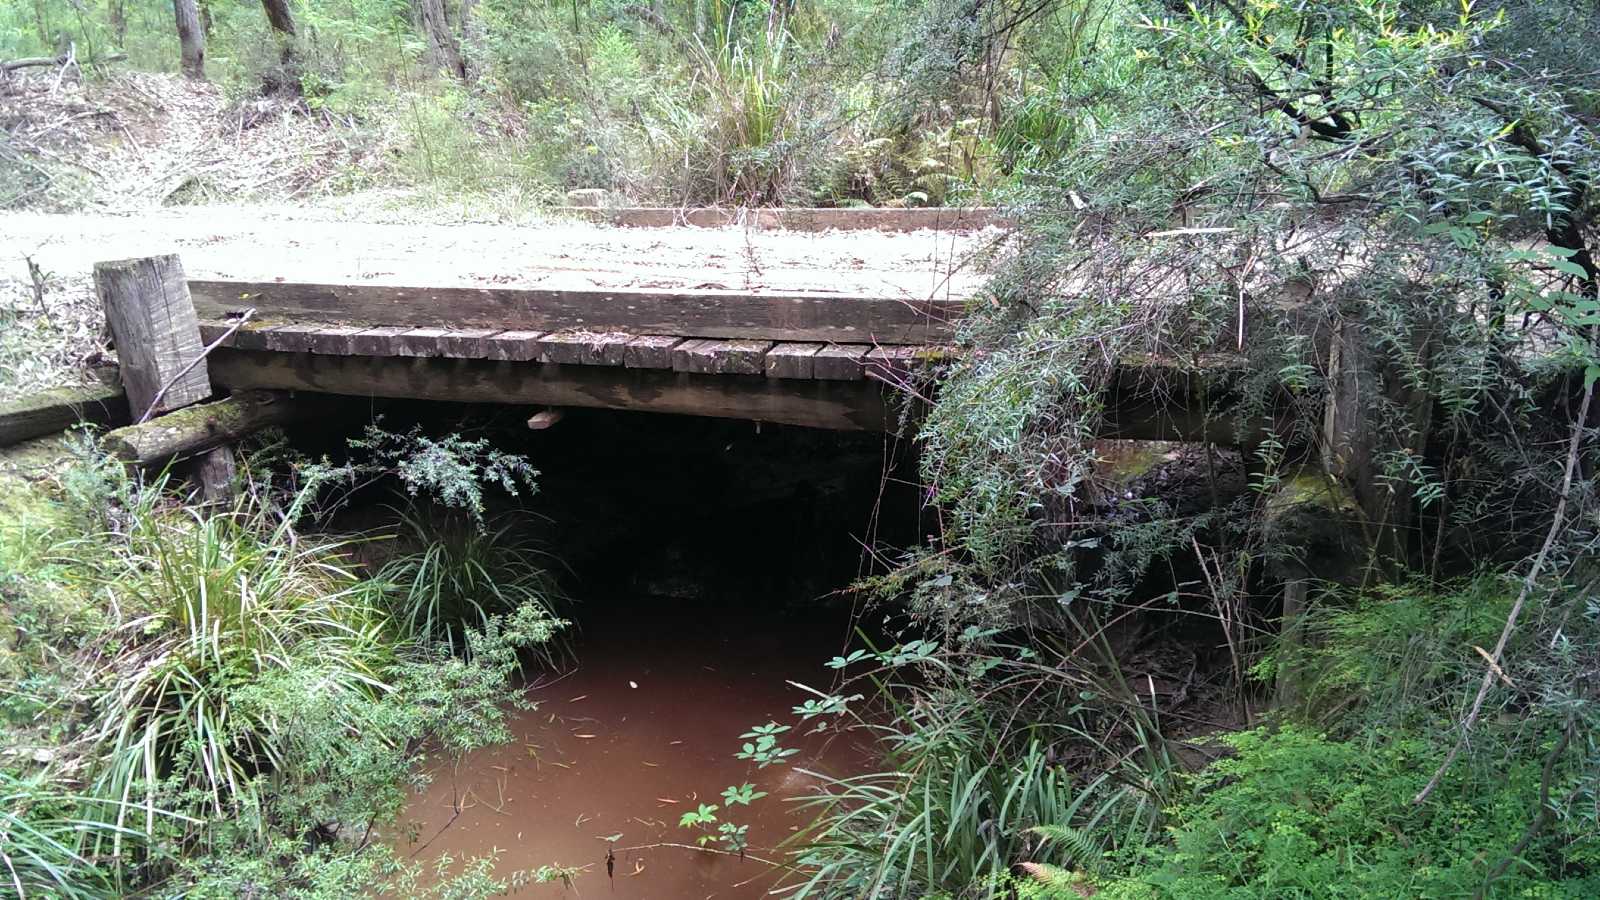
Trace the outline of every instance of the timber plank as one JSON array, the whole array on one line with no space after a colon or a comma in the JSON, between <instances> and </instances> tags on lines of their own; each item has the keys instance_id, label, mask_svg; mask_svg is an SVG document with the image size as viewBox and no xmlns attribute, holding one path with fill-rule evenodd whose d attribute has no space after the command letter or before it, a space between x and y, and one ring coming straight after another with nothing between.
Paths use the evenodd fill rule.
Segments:
<instances>
[{"instance_id":1,"label":"timber plank","mask_svg":"<svg viewBox=\"0 0 1600 900\"><path fill-rule=\"evenodd\" d=\"M397 356L434 357L443 355L442 339L448 333L447 329L431 327L421 327L411 329L396 337L394 349Z\"/></svg>"},{"instance_id":2,"label":"timber plank","mask_svg":"<svg viewBox=\"0 0 1600 900\"><path fill-rule=\"evenodd\" d=\"M629 368L662 369L671 369L673 365L673 349L686 340L680 337L664 335L645 335L633 338L624 348L624 365Z\"/></svg>"},{"instance_id":3,"label":"timber plank","mask_svg":"<svg viewBox=\"0 0 1600 900\"><path fill-rule=\"evenodd\" d=\"M715 363L714 348L719 342L709 339L689 339L674 347L672 353L672 369L677 372L708 374L714 373Z\"/></svg>"},{"instance_id":4,"label":"timber plank","mask_svg":"<svg viewBox=\"0 0 1600 900\"><path fill-rule=\"evenodd\" d=\"M814 343L779 343L767 352L764 359L765 373L768 377L794 379L810 379L814 377L814 357L823 345Z\"/></svg>"},{"instance_id":5,"label":"timber plank","mask_svg":"<svg viewBox=\"0 0 1600 900\"><path fill-rule=\"evenodd\" d=\"M568 331L548 334L539 340L540 353L539 360L547 363L577 365L624 365L625 346L634 336L621 333L599 333L580 331Z\"/></svg>"},{"instance_id":6,"label":"timber plank","mask_svg":"<svg viewBox=\"0 0 1600 900\"><path fill-rule=\"evenodd\" d=\"M694 339L686 341L673 349L673 367L675 371L703 374L737 374L758 375L764 372L763 356L772 343L767 341Z\"/></svg>"},{"instance_id":7,"label":"timber plank","mask_svg":"<svg viewBox=\"0 0 1600 900\"><path fill-rule=\"evenodd\" d=\"M245 324L236 331L230 340L229 345L240 349L257 350L265 350L269 349L267 333L279 327L279 325L251 322Z\"/></svg>"},{"instance_id":8,"label":"timber plank","mask_svg":"<svg viewBox=\"0 0 1600 900\"><path fill-rule=\"evenodd\" d=\"M863 367L864 357L871 348L866 345L847 345L831 345L822 348L813 356L814 378L821 380L857 380L863 378Z\"/></svg>"},{"instance_id":9,"label":"timber plank","mask_svg":"<svg viewBox=\"0 0 1600 900\"><path fill-rule=\"evenodd\" d=\"M212 394L199 336L198 318L179 257L170 255L98 262L93 268L96 293L102 303L119 358L120 374L131 410L158 414L203 400Z\"/></svg>"},{"instance_id":10,"label":"timber plank","mask_svg":"<svg viewBox=\"0 0 1600 900\"><path fill-rule=\"evenodd\" d=\"M108 383L99 385L55 388L34 393L0 403L0 446L7 446L26 440L63 431L77 424L120 425L128 421L128 405L122 387Z\"/></svg>"},{"instance_id":11,"label":"timber plank","mask_svg":"<svg viewBox=\"0 0 1600 900\"><path fill-rule=\"evenodd\" d=\"M481 359L489 357L485 340L500 332L496 329L466 329L448 331L440 337L441 355L451 358Z\"/></svg>"},{"instance_id":12,"label":"timber plank","mask_svg":"<svg viewBox=\"0 0 1600 900\"><path fill-rule=\"evenodd\" d=\"M618 366L546 366L512 362L394 357L341 357L220 349L212 354L214 379L234 391L256 388L459 402L519 403L630 410L751 420L836 430L882 430L895 427L900 417L889 409L883 386L865 381L853 383L722 377Z\"/></svg>"},{"instance_id":13,"label":"timber plank","mask_svg":"<svg viewBox=\"0 0 1600 900\"><path fill-rule=\"evenodd\" d=\"M821 293L757 293L727 290L565 290L501 287L415 287L366 284L262 283L199 280L188 283L202 317L217 319L238 308L241 294L267 319L416 327L477 328L492 327L545 332L577 329L645 334L691 334L708 338L896 344L922 344L941 340L951 333L950 322L961 314L965 301L948 298L917 299Z\"/></svg>"},{"instance_id":14,"label":"timber plank","mask_svg":"<svg viewBox=\"0 0 1600 900\"><path fill-rule=\"evenodd\" d=\"M732 375L762 375L764 371L764 356L773 345L772 341L740 340L720 341L712 350L714 374Z\"/></svg>"},{"instance_id":15,"label":"timber plank","mask_svg":"<svg viewBox=\"0 0 1600 900\"><path fill-rule=\"evenodd\" d=\"M381 326L362 330L350 336L351 354L361 356L386 356L399 355L395 349L398 336L411 329L405 326Z\"/></svg>"},{"instance_id":16,"label":"timber plank","mask_svg":"<svg viewBox=\"0 0 1600 900\"><path fill-rule=\"evenodd\" d=\"M524 362L537 360L540 352L538 341L543 336L543 332L533 331L505 330L483 339L485 358L500 361Z\"/></svg>"},{"instance_id":17,"label":"timber plank","mask_svg":"<svg viewBox=\"0 0 1600 900\"><path fill-rule=\"evenodd\" d=\"M353 351L353 337L364 329L351 326L325 326L314 327L307 334L307 351L325 355L351 355Z\"/></svg>"},{"instance_id":18,"label":"timber plank","mask_svg":"<svg viewBox=\"0 0 1600 900\"><path fill-rule=\"evenodd\" d=\"M881 346L870 349L864 359L866 377L901 385L915 372L942 357L942 348L933 347L925 348L902 346Z\"/></svg>"}]
</instances>

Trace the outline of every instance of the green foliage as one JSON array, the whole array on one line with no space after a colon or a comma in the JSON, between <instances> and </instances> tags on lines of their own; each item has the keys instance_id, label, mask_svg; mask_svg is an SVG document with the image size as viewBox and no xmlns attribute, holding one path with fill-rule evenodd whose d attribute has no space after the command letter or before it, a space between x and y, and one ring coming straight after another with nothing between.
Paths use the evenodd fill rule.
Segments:
<instances>
[{"instance_id":1,"label":"green foliage","mask_svg":"<svg viewBox=\"0 0 1600 900\"><path fill-rule=\"evenodd\" d=\"M415 428L404 434L391 433L374 424L367 427L363 437L349 441L351 450L366 457L360 462L337 468L314 467L306 473L309 484L336 479L352 482L380 474L396 476L410 496L427 495L447 507L465 510L480 523L483 512L483 485L495 485L512 497L536 491L537 472L524 457L493 448L486 439L468 439L454 433L435 439Z\"/></svg>"},{"instance_id":2,"label":"green foliage","mask_svg":"<svg viewBox=\"0 0 1600 900\"><path fill-rule=\"evenodd\" d=\"M296 539L285 525L240 511L232 514L141 518L101 587L124 604L125 618L112 629L114 651L102 665L105 675L90 732L103 760L94 793L117 804L117 824L141 821L146 834L155 830L159 793L173 792L217 817L255 800L254 776L277 754L283 734L271 718L249 716L235 705L235 688L303 666L317 669L319 689L354 704L382 689L381 673L392 653L380 638L383 623L373 588L340 563L340 544Z\"/></svg>"},{"instance_id":3,"label":"green foliage","mask_svg":"<svg viewBox=\"0 0 1600 900\"><path fill-rule=\"evenodd\" d=\"M1427 779L1435 757L1427 743L1398 735L1376 747L1336 741L1290 726L1275 732L1255 730L1227 738L1236 755L1211 765L1195 779L1196 797L1172 811L1171 846L1150 851L1128 881L1115 884L1104 896L1261 897L1471 896L1485 881L1487 864L1509 853L1522 833L1527 800L1540 779L1537 759L1516 761L1501 783L1478 785L1472 792L1451 791L1451 803L1416 806L1410 800ZM1497 893L1509 896L1591 896L1599 885L1591 875L1560 876L1558 868L1511 877L1496 884Z\"/></svg>"},{"instance_id":4,"label":"green foliage","mask_svg":"<svg viewBox=\"0 0 1600 900\"><path fill-rule=\"evenodd\" d=\"M824 697L823 709L844 711L851 717L831 728L853 727L872 737L884 756L876 771L844 778L826 778L816 795L800 801L816 815L799 851L798 896L869 897L988 895L1018 863L1093 867L1107 846L1139 846L1153 833L1171 766L1155 735L1100 748L1113 763L1067 767L1056 756L1078 742L1092 745L1105 730L1085 692L1059 670L1040 664L1031 648L996 645L974 631L966 635L968 650L943 650L926 640L876 653L859 650L830 664L838 669L875 661L880 666L862 673L892 716L855 719L850 700L836 694ZM797 709L802 721L839 713Z\"/></svg>"},{"instance_id":5,"label":"green foliage","mask_svg":"<svg viewBox=\"0 0 1600 900\"><path fill-rule=\"evenodd\" d=\"M517 535L515 518L509 516L492 526L482 526L431 513L414 503L402 512L400 542L410 548L389 558L375 578L396 588L389 603L391 619L405 639L425 643L440 642L464 650L463 636L466 626L483 627L490 618L528 605L552 614L561 594L549 570L550 556Z\"/></svg>"},{"instance_id":6,"label":"green foliage","mask_svg":"<svg viewBox=\"0 0 1600 900\"><path fill-rule=\"evenodd\" d=\"M109 896L111 881L106 871L77 851L85 834L110 834L117 826L102 820L78 817L79 798L63 793L45 777L19 777L7 771L0 771L0 884L14 890L19 898L34 896L62 897L71 900Z\"/></svg>"},{"instance_id":7,"label":"green foliage","mask_svg":"<svg viewBox=\"0 0 1600 900\"><path fill-rule=\"evenodd\" d=\"M164 478L142 486L122 468L86 448L49 488L5 478L4 504L21 516L0 528L7 622L29 631L16 645L28 676L8 685L5 701L7 745L36 748L3 773L1 861L9 854L26 895L103 896L136 888L161 896L237 896L270 884L273 896L346 897L351 884L388 885L405 896L488 896L511 885L474 860L461 872L443 872L425 894L416 871L366 839L393 819L431 754L456 755L507 738L506 710L527 703L517 686L522 660L553 639L563 625L525 593L507 594L508 604L455 627L459 657L449 643L405 641L389 618L400 599L387 581L363 577L348 558L349 542L293 531L291 520L249 498L232 512L183 508L165 489Z\"/></svg>"}]
</instances>

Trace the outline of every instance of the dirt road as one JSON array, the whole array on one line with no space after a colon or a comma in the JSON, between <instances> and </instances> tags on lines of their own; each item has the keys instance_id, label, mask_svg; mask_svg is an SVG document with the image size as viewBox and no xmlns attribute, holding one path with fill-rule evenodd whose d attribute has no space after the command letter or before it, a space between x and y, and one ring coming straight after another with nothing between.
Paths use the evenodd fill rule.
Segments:
<instances>
[{"instance_id":1,"label":"dirt road","mask_svg":"<svg viewBox=\"0 0 1600 900\"><path fill-rule=\"evenodd\" d=\"M997 230L962 233L803 232L730 228L623 229L562 220L520 225L456 223L353 221L328 212L288 207L179 207L124 214L0 214L0 391L6 394L79 380L83 361L93 357L103 342L101 314L91 286L95 261L176 252L190 277L253 280L326 281L429 285L512 285L562 289L723 289L749 291L841 293L912 299L968 296L982 284L984 274L972 257L1002 238ZM41 303L27 261L37 266Z\"/></svg>"},{"instance_id":2,"label":"dirt road","mask_svg":"<svg viewBox=\"0 0 1600 900\"><path fill-rule=\"evenodd\" d=\"M981 282L981 272L961 264L976 247L997 237L995 232L951 233L804 232L723 228L626 229L557 220L535 225L461 224L402 224L343 221L302 211L254 208L194 207L156 210L127 216L18 214L0 216L0 257L9 271L29 256L48 270L67 277L88 273L97 260L176 251L190 276L269 280L340 280L432 284L510 284L556 288L718 288L748 290L841 292L914 298L969 295Z\"/></svg>"}]
</instances>

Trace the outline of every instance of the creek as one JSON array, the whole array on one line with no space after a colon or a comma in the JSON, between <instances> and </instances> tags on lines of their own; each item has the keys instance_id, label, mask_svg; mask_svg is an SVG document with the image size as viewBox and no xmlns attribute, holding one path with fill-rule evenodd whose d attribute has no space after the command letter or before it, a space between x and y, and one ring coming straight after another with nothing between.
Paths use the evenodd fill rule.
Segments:
<instances>
[{"instance_id":1,"label":"creek","mask_svg":"<svg viewBox=\"0 0 1600 900\"><path fill-rule=\"evenodd\" d=\"M427 789L413 797L391 838L396 851L431 870L437 861L494 855L497 876L549 866L580 867L575 895L627 898L752 898L764 896L784 873L761 860L789 861L793 846L779 846L810 820L810 811L793 802L816 787L818 774L849 775L871 764L857 734L784 734L779 744L799 751L785 762L764 768L735 756L751 727L796 722L792 709L813 696L795 683L827 691L838 674L824 664L855 643L855 628L874 630L844 587L875 566L863 548L887 536L904 546L919 528L917 493L900 449L881 435L847 435L686 418L571 411L559 426L510 445L515 428L503 430L495 445L526 454L541 471L539 495L516 507L565 566L574 664L529 672L528 698L537 708L510 713L511 742L433 764ZM697 838L716 829L679 827L679 817L703 804L716 804L718 821L748 826L746 857L695 847ZM748 783L769 796L729 808L722 791ZM518 896L557 897L572 893L558 883L525 887ZM607 846L616 848L609 876Z\"/></svg>"}]
</instances>

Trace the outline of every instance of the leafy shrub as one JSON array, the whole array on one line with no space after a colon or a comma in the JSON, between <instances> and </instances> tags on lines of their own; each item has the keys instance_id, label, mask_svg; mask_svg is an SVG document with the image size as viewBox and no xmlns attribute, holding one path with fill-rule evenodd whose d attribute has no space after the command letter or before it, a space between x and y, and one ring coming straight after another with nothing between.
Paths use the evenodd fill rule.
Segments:
<instances>
[{"instance_id":1,"label":"leafy shrub","mask_svg":"<svg viewBox=\"0 0 1600 900\"><path fill-rule=\"evenodd\" d=\"M403 638L425 644L439 642L465 650L465 627L485 628L490 618L528 605L552 616L562 596L549 568L554 558L516 533L517 519L508 516L495 525L485 527L432 512L415 503L402 512L400 541L411 548L389 559L375 578L395 588L388 602L391 620Z\"/></svg>"},{"instance_id":2,"label":"leafy shrub","mask_svg":"<svg viewBox=\"0 0 1600 900\"><path fill-rule=\"evenodd\" d=\"M1510 852L1522 834L1529 798L1538 790L1539 762L1530 758L1515 763L1501 783L1474 785L1472 791L1449 790L1452 802L1413 806L1411 799L1426 781L1437 756L1425 741L1401 735L1379 747L1333 740L1292 726L1273 732L1259 729L1227 738L1236 755L1211 765L1194 779L1195 797L1171 810L1171 845L1148 850L1128 880L1116 882L1102 897L1265 898L1300 897L1455 897L1471 895L1484 884L1489 864ZM1593 873L1562 876L1559 864L1545 871L1510 875L1496 885L1506 895L1592 897L1600 884Z\"/></svg>"},{"instance_id":3,"label":"leafy shrub","mask_svg":"<svg viewBox=\"0 0 1600 900\"><path fill-rule=\"evenodd\" d=\"M178 517L155 515L141 519L129 543L118 550L113 578L102 586L123 605L124 617L106 636L107 655L98 662L105 681L96 699L91 735L103 758L95 786L96 795L115 805L118 825L129 822L135 797L146 833L154 831L161 793L179 794L185 803L221 816L254 799L255 775L272 764L284 735L272 718L237 707L236 688L307 665L320 673L318 689L336 695L336 703L359 703L382 689L381 671L393 656L381 638L383 623L372 584L361 581L342 561L339 542L309 540L246 512L206 516L194 511Z\"/></svg>"}]
</instances>

